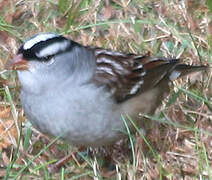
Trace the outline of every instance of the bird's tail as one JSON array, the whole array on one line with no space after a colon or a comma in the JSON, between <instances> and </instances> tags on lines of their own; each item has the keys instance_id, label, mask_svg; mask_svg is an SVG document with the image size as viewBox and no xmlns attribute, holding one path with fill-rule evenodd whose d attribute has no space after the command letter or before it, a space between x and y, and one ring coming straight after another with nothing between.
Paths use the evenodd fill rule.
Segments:
<instances>
[{"instance_id":1,"label":"bird's tail","mask_svg":"<svg viewBox=\"0 0 212 180\"><path fill-rule=\"evenodd\" d=\"M170 80L172 81L180 77L184 76L193 72L204 71L205 71L210 67L208 66L203 66L205 65L197 66L182 64L177 64L176 66L170 74L169 77Z\"/></svg>"}]
</instances>

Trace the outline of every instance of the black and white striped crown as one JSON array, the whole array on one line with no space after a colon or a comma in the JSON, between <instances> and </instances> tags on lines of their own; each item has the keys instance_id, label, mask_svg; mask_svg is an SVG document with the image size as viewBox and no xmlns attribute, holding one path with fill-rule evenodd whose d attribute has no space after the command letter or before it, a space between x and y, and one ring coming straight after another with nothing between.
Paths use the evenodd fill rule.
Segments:
<instances>
[{"instance_id":1,"label":"black and white striped crown","mask_svg":"<svg viewBox=\"0 0 212 180\"><path fill-rule=\"evenodd\" d=\"M49 56L50 57L54 55L59 54L66 51L71 48L72 45L75 44L75 43L64 37L53 33L41 33L34 36L25 42L24 43L20 48L18 52L18 53L22 53L24 58L28 60L36 60L34 59L43 60L47 60Z\"/></svg>"}]
</instances>

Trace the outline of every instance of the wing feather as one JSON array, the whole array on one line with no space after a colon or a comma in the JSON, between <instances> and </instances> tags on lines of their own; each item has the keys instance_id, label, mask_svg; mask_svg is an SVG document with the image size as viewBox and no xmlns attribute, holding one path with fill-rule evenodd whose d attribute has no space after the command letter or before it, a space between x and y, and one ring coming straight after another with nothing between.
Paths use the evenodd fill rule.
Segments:
<instances>
[{"instance_id":1,"label":"wing feather","mask_svg":"<svg viewBox=\"0 0 212 180\"><path fill-rule=\"evenodd\" d=\"M159 84L162 80L166 79L168 84L171 75L173 76L177 76L177 78L185 73L186 70L191 71L192 67L199 67L195 66L184 65L178 64L180 59L155 58L151 58L149 52L145 55L126 54L98 48L94 48L94 52L96 59L96 71L93 78L94 82L99 86L106 86L110 90L114 97L117 102L122 102L129 98L134 96L139 93L142 93ZM176 69L181 73L172 73ZM194 69L198 70L198 68L194 68Z\"/></svg>"}]
</instances>

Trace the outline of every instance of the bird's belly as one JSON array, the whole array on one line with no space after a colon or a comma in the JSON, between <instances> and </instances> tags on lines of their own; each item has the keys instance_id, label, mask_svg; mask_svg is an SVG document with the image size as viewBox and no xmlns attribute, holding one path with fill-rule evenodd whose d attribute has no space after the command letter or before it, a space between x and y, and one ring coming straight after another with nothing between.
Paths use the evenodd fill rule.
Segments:
<instances>
[{"instance_id":1,"label":"bird's belly","mask_svg":"<svg viewBox=\"0 0 212 180\"><path fill-rule=\"evenodd\" d=\"M69 142L74 145L97 146L109 144L119 139L123 134L124 127L123 122L121 118L121 114L117 113L116 105L111 102L107 104L104 98L103 99L99 98L98 100L86 99L83 100L67 98L65 103L63 99L54 97L54 99L49 97L40 99L39 97L33 97L25 96L22 94L21 98L25 113L27 117L32 123L35 127L43 133L48 134L55 136L60 136Z\"/></svg>"}]
</instances>

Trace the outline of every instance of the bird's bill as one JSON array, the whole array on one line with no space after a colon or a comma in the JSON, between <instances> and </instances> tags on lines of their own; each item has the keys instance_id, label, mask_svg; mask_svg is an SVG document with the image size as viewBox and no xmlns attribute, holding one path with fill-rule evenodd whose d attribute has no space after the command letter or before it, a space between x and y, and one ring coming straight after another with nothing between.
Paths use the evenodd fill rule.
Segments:
<instances>
[{"instance_id":1,"label":"bird's bill","mask_svg":"<svg viewBox=\"0 0 212 180\"><path fill-rule=\"evenodd\" d=\"M6 69L11 70L28 70L29 66L29 65L28 61L24 59L22 54L17 54L19 55L16 55L13 59L8 61L5 66Z\"/></svg>"}]
</instances>

